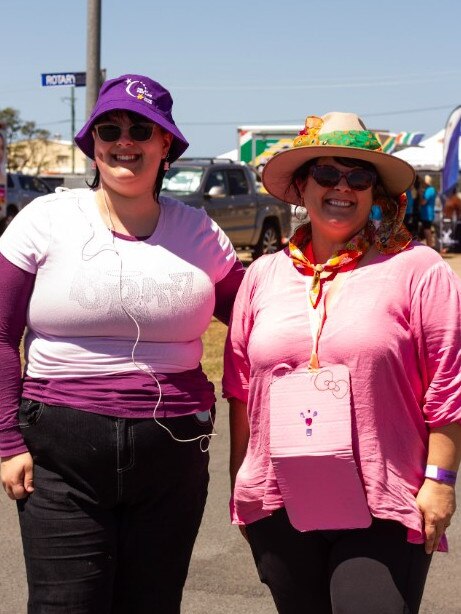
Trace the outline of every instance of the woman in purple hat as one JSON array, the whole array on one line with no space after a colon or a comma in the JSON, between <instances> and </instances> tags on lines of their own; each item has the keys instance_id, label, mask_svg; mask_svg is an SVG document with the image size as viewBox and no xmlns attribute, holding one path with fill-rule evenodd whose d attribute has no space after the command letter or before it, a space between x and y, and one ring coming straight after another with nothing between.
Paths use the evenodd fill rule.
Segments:
<instances>
[{"instance_id":1,"label":"woman in purple hat","mask_svg":"<svg viewBox=\"0 0 461 614\"><path fill-rule=\"evenodd\" d=\"M91 189L65 190L36 199L17 216L0 240L0 355L2 359L0 445L2 482L9 497L17 500L29 588L29 612L125 613L178 613L192 549L204 509L208 479L208 448L213 429L214 388L201 370L202 336L214 314L226 323L244 271L227 237L204 212L159 195L165 170L189 145L173 121L171 95L158 83L141 75L125 75L105 82L90 118L74 140L84 153L95 161L96 173ZM26 326L24 379L21 375L19 345Z\"/></svg>"}]
</instances>

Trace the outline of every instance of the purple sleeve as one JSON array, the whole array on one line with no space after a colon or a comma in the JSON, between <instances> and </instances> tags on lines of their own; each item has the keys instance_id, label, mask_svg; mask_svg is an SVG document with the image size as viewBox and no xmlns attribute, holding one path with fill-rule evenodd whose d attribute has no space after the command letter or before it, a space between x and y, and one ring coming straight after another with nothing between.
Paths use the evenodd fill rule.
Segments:
<instances>
[{"instance_id":1,"label":"purple sleeve","mask_svg":"<svg viewBox=\"0 0 461 614\"><path fill-rule=\"evenodd\" d=\"M215 284L215 305L214 316L228 326L232 309L236 295L244 275L245 271L241 262L237 260L227 275L220 281Z\"/></svg>"},{"instance_id":2,"label":"purple sleeve","mask_svg":"<svg viewBox=\"0 0 461 614\"><path fill-rule=\"evenodd\" d=\"M35 281L35 275L25 271L11 263L0 253L0 363L2 367L2 376L0 380L0 456L4 457L9 456L27 451L19 429L17 415L21 396L22 380L19 346L26 326L28 305Z\"/></svg>"}]
</instances>

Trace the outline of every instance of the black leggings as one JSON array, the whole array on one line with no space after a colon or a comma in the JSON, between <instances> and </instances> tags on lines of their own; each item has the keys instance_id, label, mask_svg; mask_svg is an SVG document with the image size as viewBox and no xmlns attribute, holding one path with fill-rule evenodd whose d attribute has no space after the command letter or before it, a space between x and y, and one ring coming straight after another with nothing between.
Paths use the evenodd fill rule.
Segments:
<instances>
[{"instance_id":1,"label":"black leggings","mask_svg":"<svg viewBox=\"0 0 461 614\"><path fill-rule=\"evenodd\" d=\"M424 545L409 544L406 539L406 528L394 521L374 519L371 527L365 529L300 532L293 528L283 508L269 517L246 526L251 547L261 581L269 586L279 614L414 614L418 612L432 555L425 554Z\"/></svg>"}]
</instances>

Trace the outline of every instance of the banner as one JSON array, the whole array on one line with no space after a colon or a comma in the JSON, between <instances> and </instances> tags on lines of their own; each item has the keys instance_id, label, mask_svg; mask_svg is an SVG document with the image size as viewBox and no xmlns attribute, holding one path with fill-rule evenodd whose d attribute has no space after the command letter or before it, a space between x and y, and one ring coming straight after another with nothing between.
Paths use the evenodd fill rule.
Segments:
<instances>
[{"instance_id":1,"label":"banner","mask_svg":"<svg viewBox=\"0 0 461 614\"><path fill-rule=\"evenodd\" d=\"M442 193L447 194L453 190L457 186L460 167L459 162L459 146L461 127L461 106L458 106L451 114L448 119L446 126L444 138L442 177Z\"/></svg>"},{"instance_id":2,"label":"banner","mask_svg":"<svg viewBox=\"0 0 461 614\"><path fill-rule=\"evenodd\" d=\"M261 125L257 126L243 126L238 128L238 136L239 160L257 167L266 163L271 156L292 145L293 140L298 134L300 129L298 126L278 125Z\"/></svg>"},{"instance_id":3,"label":"banner","mask_svg":"<svg viewBox=\"0 0 461 614\"><path fill-rule=\"evenodd\" d=\"M396 137L396 145L407 146L417 146L421 141L426 134L422 132L399 132Z\"/></svg>"},{"instance_id":4,"label":"banner","mask_svg":"<svg viewBox=\"0 0 461 614\"><path fill-rule=\"evenodd\" d=\"M397 134L389 134L386 139L382 141L383 152L391 154L398 149L410 146L416 146L420 143L424 136L424 133L420 132L401 132Z\"/></svg>"}]
</instances>

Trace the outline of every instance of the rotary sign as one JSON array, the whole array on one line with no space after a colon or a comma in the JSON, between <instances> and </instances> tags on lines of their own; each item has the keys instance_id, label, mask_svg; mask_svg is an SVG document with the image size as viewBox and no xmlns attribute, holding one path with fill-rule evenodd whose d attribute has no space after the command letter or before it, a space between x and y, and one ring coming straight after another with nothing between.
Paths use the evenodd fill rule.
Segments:
<instances>
[{"instance_id":1,"label":"rotary sign","mask_svg":"<svg viewBox=\"0 0 461 614\"><path fill-rule=\"evenodd\" d=\"M64 73L42 73L41 76L42 82L42 86L71 86L80 87L86 85L86 72L66 72Z\"/></svg>"}]
</instances>

